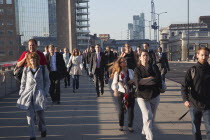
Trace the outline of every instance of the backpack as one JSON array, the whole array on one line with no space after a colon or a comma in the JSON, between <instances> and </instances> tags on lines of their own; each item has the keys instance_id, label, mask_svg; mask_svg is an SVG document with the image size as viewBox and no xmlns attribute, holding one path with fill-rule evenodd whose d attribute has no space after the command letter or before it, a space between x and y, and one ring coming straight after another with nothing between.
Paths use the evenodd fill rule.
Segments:
<instances>
[{"instance_id":1,"label":"backpack","mask_svg":"<svg viewBox=\"0 0 210 140\"><path fill-rule=\"evenodd\" d=\"M167 88L165 81L161 78L161 83L162 81L161 86L162 87L159 87L160 94L161 93L165 93L165 92ZM154 63L152 66L152 70L155 72L154 64L155 65Z\"/></svg>"}]
</instances>

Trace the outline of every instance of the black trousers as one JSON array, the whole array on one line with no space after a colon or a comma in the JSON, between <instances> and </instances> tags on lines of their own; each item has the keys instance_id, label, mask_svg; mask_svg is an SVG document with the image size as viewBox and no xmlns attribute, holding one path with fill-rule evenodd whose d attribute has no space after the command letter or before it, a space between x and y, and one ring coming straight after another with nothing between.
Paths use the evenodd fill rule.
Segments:
<instances>
[{"instance_id":1,"label":"black trousers","mask_svg":"<svg viewBox=\"0 0 210 140\"><path fill-rule=\"evenodd\" d=\"M128 101L128 105L129 103L127 112L128 114L128 127L132 127L133 125L134 116L134 112L135 98L130 96L129 95ZM124 116L125 112L123 98L124 96L122 92L118 92L118 96L119 112L119 124L120 126L124 126Z\"/></svg>"},{"instance_id":2,"label":"black trousers","mask_svg":"<svg viewBox=\"0 0 210 140\"><path fill-rule=\"evenodd\" d=\"M100 81L101 93L104 93L104 71L100 70L101 69L96 68L94 76L94 82L96 89L97 95L101 94L100 93L99 88L99 83Z\"/></svg>"},{"instance_id":3,"label":"black trousers","mask_svg":"<svg viewBox=\"0 0 210 140\"><path fill-rule=\"evenodd\" d=\"M50 80L51 84L50 82L50 87L49 91L51 98L53 102L57 102L60 101L60 76L58 72L57 71L53 71L51 72L50 72L49 76Z\"/></svg>"},{"instance_id":4,"label":"black trousers","mask_svg":"<svg viewBox=\"0 0 210 140\"><path fill-rule=\"evenodd\" d=\"M64 78L65 88L67 85L70 86L70 76L69 72L67 72L65 77Z\"/></svg>"}]
</instances>

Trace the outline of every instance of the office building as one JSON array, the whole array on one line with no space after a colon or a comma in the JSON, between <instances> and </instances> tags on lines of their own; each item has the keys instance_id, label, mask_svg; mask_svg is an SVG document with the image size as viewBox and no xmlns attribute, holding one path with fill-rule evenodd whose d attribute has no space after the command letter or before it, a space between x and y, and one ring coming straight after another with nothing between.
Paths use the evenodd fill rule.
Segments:
<instances>
[{"instance_id":1,"label":"office building","mask_svg":"<svg viewBox=\"0 0 210 140\"><path fill-rule=\"evenodd\" d=\"M15 8L15 0L0 0L0 62L9 61L13 61L17 59L18 52L20 44L19 40L19 36L17 32L16 31L16 27Z\"/></svg>"},{"instance_id":2,"label":"office building","mask_svg":"<svg viewBox=\"0 0 210 140\"><path fill-rule=\"evenodd\" d=\"M145 39L145 22L144 13L141 13L139 17L139 15L134 15L133 18L133 23L129 23L128 26L128 33L127 38L130 40L134 39L135 40Z\"/></svg>"}]
</instances>

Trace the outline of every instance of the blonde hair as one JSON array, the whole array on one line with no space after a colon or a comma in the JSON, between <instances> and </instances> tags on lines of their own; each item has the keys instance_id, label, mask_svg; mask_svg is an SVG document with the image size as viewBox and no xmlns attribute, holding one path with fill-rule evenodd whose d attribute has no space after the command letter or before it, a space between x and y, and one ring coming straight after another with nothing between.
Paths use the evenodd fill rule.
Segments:
<instances>
[{"instance_id":1,"label":"blonde hair","mask_svg":"<svg viewBox=\"0 0 210 140\"><path fill-rule=\"evenodd\" d=\"M30 62L30 59L36 59L36 66L38 67L40 64L40 56L35 52L31 52L33 53L29 53L26 59L27 65L28 66L31 68L32 68L32 66Z\"/></svg>"},{"instance_id":2,"label":"blonde hair","mask_svg":"<svg viewBox=\"0 0 210 140\"><path fill-rule=\"evenodd\" d=\"M79 56L79 49L75 48L74 48L72 52L73 57L74 56ZM78 52L77 55L76 54L76 50Z\"/></svg>"},{"instance_id":3,"label":"blonde hair","mask_svg":"<svg viewBox=\"0 0 210 140\"><path fill-rule=\"evenodd\" d=\"M122 69L120 65L122 59L126 60L124 59L126 58L121 57L120 56L117 60L112 63L108 64L112 66L110 67L109 70L111 74L110 73L110 78L113 79L114 77L115 72L120 73L120 72Z\"/></svg>"}]
</instances>

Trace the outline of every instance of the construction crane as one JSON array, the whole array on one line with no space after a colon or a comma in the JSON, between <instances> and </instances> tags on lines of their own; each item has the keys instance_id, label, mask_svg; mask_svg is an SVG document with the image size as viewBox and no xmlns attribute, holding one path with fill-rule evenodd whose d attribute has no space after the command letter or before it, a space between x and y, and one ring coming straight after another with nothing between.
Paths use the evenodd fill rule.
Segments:
<instances>
[{"instance_id":1,"label":"construction crane","mask_svg":"<svg viewBox=\"0 0 210 140\"><path fill-rule=\"evenodd\" d=\"M154 40L157 40L157 32L158 26L156 21L156 17L155 8L154 0L151 0L151 21L152 23L151 28L154 29Z\"/></svg>"}]
</instances>

